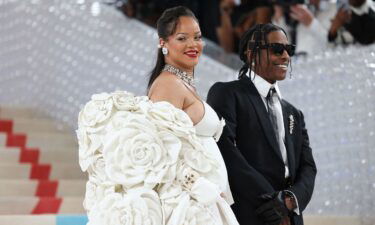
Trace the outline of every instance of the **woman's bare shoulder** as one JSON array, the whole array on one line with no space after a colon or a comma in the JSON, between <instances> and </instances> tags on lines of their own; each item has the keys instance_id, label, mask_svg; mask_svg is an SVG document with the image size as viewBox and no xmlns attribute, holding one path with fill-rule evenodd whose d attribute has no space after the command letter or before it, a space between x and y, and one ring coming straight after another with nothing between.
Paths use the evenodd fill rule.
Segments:
<instances>
[{"instance_id":1,"label":"woman's bare shoulder","mask_svg":"<svg viewBox=\"0 0 375 225\"><path fill-rule=\"evenodd\" d=\"M153 102L162 101L167 101L179 108L182 108L183 104L186 94L186 88L180 79L176 76L168 72L162 72L153 83L150 88L148 95Z\"/></svg>"}]
</instances>

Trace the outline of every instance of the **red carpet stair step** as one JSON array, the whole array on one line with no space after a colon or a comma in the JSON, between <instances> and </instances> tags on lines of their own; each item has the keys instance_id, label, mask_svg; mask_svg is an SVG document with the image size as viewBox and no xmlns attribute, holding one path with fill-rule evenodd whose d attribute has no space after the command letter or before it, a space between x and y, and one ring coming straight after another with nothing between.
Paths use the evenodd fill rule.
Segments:
<instances>
[{"instance_id":1,"label":"red carpet stair step","mask_svg":"<svg viewBox=\"0 0 375 225\"><path fill-rule=\"evenodd\" d=\"M15 147L0 147L0 163L21 162L38 162L42 164L48 163L67 162L78 165L78 153L67 149L44 150L40 149L26 149L22 150L21 148Z\"/></svg>"},{"instance_id":2,"label":"red carpet stair step","mask_svg":"<svg viewBox=\"0 0 375 225\"><path fill-rule=\"evenodd\" d=\"M0 107L0 224L57 224L66 221L77 221L71 224L82 224L86 219L82 205L85 191L86 175L81 172L78 163L78 153L76 139L74 133L61 126L57 126L54 122L30 110L13 108L6 108ZM32 216L29 214L79 214L79 216L59 216L55 215L43 216ZM81 223L77 223L78 218Z\"/></svg>"},{"instance_id":3,"label":"red carpet stair step","mask_svg":"<svg viewBox=\"0 0 375 225\"><path fill-rule=\"evenodd\" d=\"M26 197L10 196L8 197L0 197L0 215L34 214L84 214L85 212L82 206L83 197L65 197L61 198L53 197Z\"/></svg>"},{"instance_id":4,"label":"red carpet stair step","mask_svg":"<svg viewBox=\"0 0 375 225\"><path fill-rule=\"evenodd\" d=\"M0 179L0 197L12 196L27 197L39 196L40 197L80 197L84 196L85 192L85 187L86 181L84 180L73 179L67 180L63 179L57 180L41 180L11 179Z\"/></svg>"},{"instance_id":5,"label":"red carpet stair step","mask_svg":"<svg viewBox=\"0 0 375 225\"><path fill-rule=\"evenodd\" d=\"M86 175L81 172L78 165L74 164L66 163L54 163L53 165L49 164L34 164L30 163L12 164L8 164L0 163L0 179L50 179L54 180L59 179L86 179Z\"/></svg>"},{"instance_id":6,"label":"red carpet stair step","mask_svg":"<svg viewBox=\"0 0 375 225\"><path fill-rule=\"evenodd\" d=\"M61 149L62 147L71 149L77 146L77 142L75 137L71 134L66 134L44 133L38 133L33 133L27 134L19 133L8 133L8 135L5 133L1 133L0 140L0 146L16 147L25 147L26 145L30 148L36 148L34 147L42 148L47 147L59 148ZM27 144L26 142L27 139Z\"/></svg>"}]
</instances>

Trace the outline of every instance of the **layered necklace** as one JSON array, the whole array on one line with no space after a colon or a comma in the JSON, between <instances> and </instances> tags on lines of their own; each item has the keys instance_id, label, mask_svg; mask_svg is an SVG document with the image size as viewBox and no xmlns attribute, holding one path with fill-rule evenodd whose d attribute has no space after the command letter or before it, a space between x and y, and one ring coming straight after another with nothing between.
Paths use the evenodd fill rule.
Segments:
<instances>
[{"instance_id":1,"label":"layered necklace","mask_svg":"<svg viewBox=\"0 0 375 225\"><path fill-rule=\"evenodd\" d=\"M173 66L169 64L166 64L163 69L163 71L167 71L175 75L190 86L194 88L195 88L195 84L193 74L193 72L188 72L180 70L180 69Z\"/></svg>"}]
</instances>

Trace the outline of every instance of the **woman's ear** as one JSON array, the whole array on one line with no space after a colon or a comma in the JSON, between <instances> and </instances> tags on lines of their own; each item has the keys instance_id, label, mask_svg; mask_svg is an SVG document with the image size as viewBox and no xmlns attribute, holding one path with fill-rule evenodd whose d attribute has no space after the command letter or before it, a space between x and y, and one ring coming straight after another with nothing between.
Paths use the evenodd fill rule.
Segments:
<instances>
[{"instance_id":1,"label":"woman's ear","mask_svg":"<svg viewBox=\"0 0 375 225\"><path fill-rule=\"evenodd\" d=\"M159 46L161 47L165 47L166 41L164 39L160 38L159 39Z\"/></svg>"}]
</instances>

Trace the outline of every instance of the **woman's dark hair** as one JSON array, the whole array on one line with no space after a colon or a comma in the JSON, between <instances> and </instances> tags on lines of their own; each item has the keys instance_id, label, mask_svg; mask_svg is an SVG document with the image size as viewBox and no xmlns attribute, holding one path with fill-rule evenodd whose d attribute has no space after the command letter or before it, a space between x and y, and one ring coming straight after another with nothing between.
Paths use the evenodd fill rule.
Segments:
<instances>
[{"instance_id":1,"label":"woman's dark hair","mask_svg":"<svg viewBox=\"0 0 375 225\"><path fill-rule=\"evenodd\" d=\"M256 69L261 60L260 55L261 49L261 45L268 44L267 35L274 31L281 31L287 36L285 31L280 27L270 23L265 24L259 24L255 25L243 34L240 40L239 47L239 54L240 58L245 64L241 68L239 72L239 78L246 76L247 72L250 70L256 71ZM248 54L248 50L252 51L251 52L249 60L247 56ZM269 52L267 48L267 59L269 56ZM258 57L258 62L257 64L256 57Z\"/></svg>"},{"instance_id":2,"label":"woman's dark hair","mask_svg":"<svg viewBox=\"0 0 375 225\"><path fill-rule=\"evenodd\" d=\"M170 8L164 11L160 17L157 22L157 30L159 38L166 40L171 35L175 33L177 26L179 22L179 18L183 16L191 17L198 22L197 18L195 16L192 11L185 7L181 6ZM156 64L150 74L150 78L148 84L148 90L152 84L155 80L160 74L165 65L164 56L160 47L158 51Z\"/></svg>"}]
</instances>

